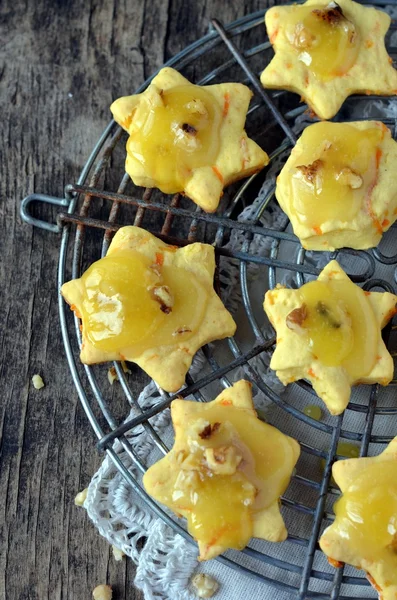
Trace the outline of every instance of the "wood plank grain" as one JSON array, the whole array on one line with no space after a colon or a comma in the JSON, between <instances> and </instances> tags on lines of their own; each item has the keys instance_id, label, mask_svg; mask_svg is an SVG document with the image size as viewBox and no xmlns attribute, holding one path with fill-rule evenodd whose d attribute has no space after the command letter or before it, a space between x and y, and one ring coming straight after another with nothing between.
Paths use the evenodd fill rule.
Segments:
<instances>
[{"instance_id":1,"label":"wood plank grain","mask_svg":"<svg viewBox=\"0 0 397 600\"><path fill-rule=\"evenodd\" d=\"M84 512L73 505L74 495L86 486L102 460L95 448L95 438L81 407L68 370L58 324L56 280L59 245L58 236L23 225L19 216L20 199L34 190L60 196L65 184L76 179L89 153L110 117L108 107L116 96L130 93L168 58L205 33L211 16L220 14L226 22L263 7L263 1L214 0L192 3L181 0L136 0L132 2L112 0L68 0L26 2L22 0L4 0L0 5L0 80L4 107L0 127L0 328L0 377L1 385L0 420L1 439L0 458L0 542L0 598L7 600L78 600L91 597L91 590L99 583L107 582L114 586L115 599L142 599L142 594L133 588L134 566L130 560L115 564L108 545L97 533ZM46 387L38 392L32 387L31 376L39 372L46 382ZM141 387L143 379L137 376L136 389ZM37 216L43 215L43 209L38 208Z\"/></svg>"}]
</instances>

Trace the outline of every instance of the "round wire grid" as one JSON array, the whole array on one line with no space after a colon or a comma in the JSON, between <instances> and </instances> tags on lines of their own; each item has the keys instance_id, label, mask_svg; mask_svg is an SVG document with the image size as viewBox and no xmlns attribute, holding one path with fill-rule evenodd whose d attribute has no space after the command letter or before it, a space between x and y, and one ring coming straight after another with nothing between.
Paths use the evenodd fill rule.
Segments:
<instances>
[{"instance_id":1,"label":"round wire grid","mask_svg":"<svg viewBox=\"0 0 397 600\"><path fill-rule=\"evenodd\" d=\"M158 388L158 399L149 409L141 407L129 384L138 368L131 364L132 375L125 374L119 363L113 363L121 385L109 387L107 376L109 365L83 366L78 358L81 340L79 324L59 294L59 310L63 339L70 370L81 401L99 441L98 447L106 451L117 468L149 507L178 533L191 540L183 522L164 510L146 494L141 484L141 476L150 465L140 459L128 439L137 427L142 426L150 433L159 457L168 451L165 441L152 427L151 418L168 408L174 396L193 397L198 401L207 401L229 384L233 373L239 367L254 386L254 390L272 404L266 419L301 442L302 456L281 505L290 536L282 545L253 540L243 552L230 551L217 559L228 566L278 589L289 592L293 598L348 599L377 596L363 575L349 567L335 569L328 564L318 547L318 539L325 527L333 520L332 505L339 493L331 481L331 465L337 458L337 444L340 439L359 443L361 456L379 453L397 432L397 408L392 399L396 381L386 391L376 386L361 386L343 415L315 420L303 413L305 405L319 402L308 383L301 382L290 385L282 395L277 394L257 367L256 357L262 357L267 365L276 340L263 335L264 313L257 310L258 296L247 274L253 264L259 270L257 279L262 285L260 296L286 277L296 287L318 275L321 269L316 259L320 253L305 252L291 231L287 219L281 231L263 226L261 218L265 212L274 210L274 185L263 198L251 222L238 221L236 217L256 197L269 169L227 190L216 215L205 214L189 200L178 195L171 198L155 190L136 188L123 170L126 134L112 121L101 136L76 183L68 185L62 200L34 193L22 202L22 216L27 222L62 234L59 262L58 288L71 278L77 278L93 262L105 254L115 231L127 224L142 226L167 242L181 246L198 240L215 245L218 270L227 269L228 263L238 264L242 301L251 338L248 345L236 337L203 348L208 367L204 376L187 376L186 385L178 394L169 394ZM293 94L279 91L264 92L257 78L273 54L266 36L262 11L245 17L224 28L216 21L212 22L209 33L167 63L200 85L239 80L252 88L254 95L247 118L247 133L271 154L271 161L285 161L296 138L291 126L306 109ZM395 291L397 254L387 254L379 248L369 251L342 250L326 256L345 264L351 278L368 289ZM34 201L46 202L65 209L54 225L32 217L29 205ZM371 106L372 97L356 96L347 100L337 119L346 121ZM270 252L259 256L252 248L254 239L270 240ZM245 237L242 247L237 251L225 246L234 231ZM385 339L392 353L395 346L394 327L388 326ZM396 231L393 227L384 237L380 248L390 248ZM394 22L388 35L388 52L395 59L397 52L390 39L396 28ZM396 138L397 119L383 119ZM122 456L127 456L137 469L133 472L127 468ZM377 106L390 104L390 98L380 97ZM116 451L112 444L119 439L123 454ZM132 408L133 416L124 421ZM143 91L148 81L136 91Z\"/></svg>"}]
</instances>

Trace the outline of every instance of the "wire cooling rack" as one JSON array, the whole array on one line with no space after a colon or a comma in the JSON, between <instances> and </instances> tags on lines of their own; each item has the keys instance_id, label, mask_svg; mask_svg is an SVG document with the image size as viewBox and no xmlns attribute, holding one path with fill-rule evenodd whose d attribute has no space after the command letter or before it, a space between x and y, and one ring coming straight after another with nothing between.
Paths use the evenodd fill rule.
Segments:
<instances>
[{"instance_id":1,"label":"wire cooling rack","mask_svg":"<svg viewBox=\"0 0 397 600\"><path fill-rule=\"evenodd\" d=\"M370 444L387 444L391 438L378 433L377 420L393 420L397 431L397 408L384 403L378 386L367 387L365 401L351 401L344 415L317 421L304 414L303 405L295 406L288 394L277 395L249 360L274 349L275 338L267 339L262 333L264 315L259 319L255 313L247 270L250 264L257 264L272 289L285 273L291 273L297 286L320 272L288 228L278 231L262 226L260 218L273 202L274 187L263 199L253 219L249 223L236 220L236 216L255 196L268 171L252 177L240 187L232 186L227 192L216 215L207 214L179 195L170 198L155 190L135 188L123 169L125 135L113 120L105 130L92 152L77 182L66 186L63 199L34 194L22 200L21 215L26 222L61 234L58 279L58 289L68 279L79 277L87 266L105 254L115 231L127 223L144 227L165 241L180 246L200 240L215 245L218 266L230 260L238 262L243 306L255 341L247 351L236 338L228 339L229 358L222 364L212 346L203 349L209 368L205 376L193 378L189 375L179 397L194 396L197 401L205 400L205 387L218 382L219 387L230 385L228 376L238 366L275 408L275 424L285 431L284 422L293 421L327 441L323 444L309 444L310 435L299 438L303 454L326 463L320 477L297 471L292 479L299 492L290 497L288 489L282 503L290 534L283 546L263 542L259 549L251 544L243 553L231 552L217 559L228 566L300 599L308 598L349 600L358 597L368 582L359 572L343 568L317 567L319 534L333 518L330 508L338 493L331 480L331 465L337 458L337 444L340 439L359 442L361 457L369 452ZM247 118L247 133L272 155L272 161L287 155L296 138L291 125L306 109L293 94L277 91L265 92L259 82L258 75L271 58L272 50L265 33L262 11L245 17L225 27L213 20L208 34L167 62L199 85L238 80L250 86L254 95ZM116 438L141 474L150 466L140 460L126 436L141 424L151 434L154 444L164 454L168 449L151 424L151 418L168 408L174 396L159 389L157 402L149 409L142 409L130 387L129 378L118 363L114 363L123 396L121 403L113 403L106 376L109 365L83 366L79 360L80 335L79 324L59 294L59 310L62 334L70 370L82 404L98 439L98 447L106 451L119 471L156 514L185 538L191 539L179 520L173 518L149 497L113 447ZM386 254L378 248L369 252L342 250L329 257L355 265L348 274L367 289L395 291L397 255ZM62 209L54 224L32 216L33 202L44 202ZM267 256L257 256L250 246L255 235L271 240L271 249ZM236 230L245 237L242 249L234 251L224 245ZM348 120L352 109L365 98L357 96L346 102L340 114L342 120ZM294 535L294 517L307 519L308 536ZM311 387L303 382L289 386L306 395L308 404L316 400ZM389 34L388 50L393 59L397 56L397 49L389 42L395 27L394 23ZM396 139L397 120L385 119L386 123ZM385 337L389 346L393 344L394 327L389 327ZM387 279L377 277L378 267L389 269ZM124 421L132 406L136 417ZM285 548L284 554L274 552L275 546ZM395 237L395 228L386 235ZM366 587L364 597L372 597ZM384 5L380 0L370 4ZM150 80L136 91L142 91ZM249 556L249 567L243 559ZM391 102L383 97L378 102ZM350 426L355 419L359 426Z\"/></svg>"}]
</instances>

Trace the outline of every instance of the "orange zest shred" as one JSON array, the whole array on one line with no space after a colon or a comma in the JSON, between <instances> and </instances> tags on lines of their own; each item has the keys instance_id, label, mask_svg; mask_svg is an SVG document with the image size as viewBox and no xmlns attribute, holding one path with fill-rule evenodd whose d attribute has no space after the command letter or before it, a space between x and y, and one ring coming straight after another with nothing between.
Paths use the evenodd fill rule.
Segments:
<instances>
[{"instance_id":1,"label":"orange zest shred","mask_svg":"<svg viewBox=\"0 0 397 600\"><path fill-rule=\"evenodd\" d=\"M333 566L336 568L339 568L343 566L343 563L332 558L328 557L328 562Z\"/></svg>"},{"instance_id":2,"label":"orange zest shred","mask_svg":"<svg viewBox=\"0 0 397 600\"><path fill-rule=\"evenodd\" d=\"M212 537L206 546L206 551L210 548L216 544L216 543L225 532L227 531L228 527L225 526L225 527L220 528L216 534Z\"/></svg>"},{"instance_id":3,"label":"orange zest shred","mask_svg":"<svg viewBox=\"0 0 397 600\"><path fill-rule=\"evenodd\" d=\"M133 116L135 111L129 115L121 124L121 125L123 128L128 130L131 124Z\"/></svg>"},{"instance_id":4,"label":"orange zest shred","mask_svg":"<svg viewBox=\"0 0 397 600\"><path fill-rule=\"evenodd\" d=\"M386 228L390 223L390 221L389 220L385 218L382 222L381 224L382 228Z\"/></svg>"},{"instance_id":5,"label":"orange zest shred","mask_svg":"<svg viewBox=\"0 0 397 600\"><path fill-rule=\"evenodd\" d=\"M178 506L176 507L178 511L185 512L192 512L192 510L193 509L182 506Z\"/></svg>"},{"instance_id":6,"label":"orange zest shred","mask_svg":"<svg viewBox=\"0 0 397 600\"><path fill-rule=\"evenodd\" d=\"M164 262L164 255L162 253L158 252L156 252L156 261L155 261L157 265L162 266Z\"/></svg>"},{"instance_id":7,"label":"orange zest shred","mask_svg":"<svg viewBox=\"0 0 397 600\"><path fill-rule=\"evenodd\" d=\"M227 91L224 96L224 102L223 113L223 117L226 117L229 111L230 103L230 95Z\"/></svg>"},{"instance_id":8,"label":"orange zest shred","mask_svg":"<svg viewBox=\"0 0 397 600\"><path fill-rule=\"evenodd\" d=\"M240 144L243 156L242 161L242 167L244 170L249 162L248 153L248 147L246 138L243 136L240 140Z\"/></svg>"},{"instance_id":9,"label":"orange zest shred","mask_svg":"<svg viewBox=\"0 0 397 600\"><path fill-rule=\"evenodd\" d=\"M397 313L397 303L394 308L390 310L386 318L387 320L388 321L392 319Z\"/></svg>"},{"instance_id":10,"label":"orange zest shred","mask_svg":"<svg viewBox=\"0 0 397 600\"><path fill-rule=\"evenodd\" d=\"M317 236L318 235L322 235L322 230L320 226L314 226L313 229Z\"/></svg>"},{"instance_id":11,"label":"orange zest shred","mask_svg":"<svg viewBox=\"0 0 397 600\"><path fill-rule=\"evenodd\" d=\"M275 29L273 33L270 35L269 39L271 44L275 44L274 43L278 35L279 31L278 27L277 29Z\"/></svg>"},{"instance_id":12,"label":"orange zest shred","mask_svg":"<svg viewBox=\"0 0 397 600\"><path fill-rule=\"evenodd\" d=\"M367 572L366 571L366 576L368 580L377 592L381 593L382 592L382 588L378 585L372 576Z\"/></svg>"},{"instance_id":13,"label":"orange zest shred","mask_svg":"<svg viewBox=\"0 0 397 600\"><path fill-rule=\"evenodd\" d=\"M228 399L224 399L219 403L223 406L230 406L232 405L232 401Z\"/></svg>"},{"instance_id":14,"label":"orange zest shred","mask_svg":"<svg viewBox=\"0 0 397 600\"><path fill-rule=\"evenodd\" d=\"M76 316L76 317L81 319L81 315L79 311L76 306L77 305L72 304L71 303L70 308L74 313Z\"/></svg>"},{"instance_id":15,"label":"orange zest shred","mask_svg":"<svg viewBox=\"0 0 397 600\"><path fill-rule=\"evenodd\" d=\"M212 169L215 174L219 180L220 180L222 184L224 183L224 179L222 174L216 166L212 166Z\"/></svg>"},{"instance_id":16,"label":"orange zest shred","mask_svg":"<svg viewBox=\"0 0 397 600\"><path fill-rule=\"evenodd\" d=\"M367 39L365 42L365 47L367 48L371 48L374 44L372 40L371 39Z\"/></svg>"},{"instance_id":17,"label":"orange zest shred","mask_svg":"<svg viewBox=\"0 0 397 600\"><path fill-rule=\"evenodd\" d=\"M370 296L371 292L367 291L364 291L364 292L366 296Z\"/></svg>"},{"instance_id":18,"label":"orange zest shred","mask_svg":"<svg viewBox=\"0 0 397 600\"><path fill-rule=\"evenodd\" d=\"M314 368L310 368L307 373L308 373L309 376L313 378L317 378L317 377L313 369Z\"/></svg>"}]
</instances>

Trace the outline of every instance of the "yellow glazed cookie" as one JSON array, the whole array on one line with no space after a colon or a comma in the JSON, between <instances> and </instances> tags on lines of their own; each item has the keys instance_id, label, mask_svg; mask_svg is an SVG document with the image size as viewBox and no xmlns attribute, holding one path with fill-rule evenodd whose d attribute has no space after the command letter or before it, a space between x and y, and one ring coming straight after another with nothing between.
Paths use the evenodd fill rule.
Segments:
<instances>
[{"instance_id":1,"label":"yellow glazed cookie","mask_svg":"<svg viewBox=\"0 0 397 600\"><path fill-rule=\"evenodd\" d=\"M390 131L383 123L374 121L362 121L347 123L320 122L307 127L293 149L277 180L276 197L281 207L291 220L294 232L300 240L304 248L312 250L332 250L343 247L362 249L377 246L384 231L388 230L397 218L397 181L395 175L397 163L397 143L392 139Z\"/></svg>"},{"instance_id":2,"label":"yellow glazed cookie","mask_svg":"<svg viewBox=\"0 0 397 600\"><path fill-rule=\"evenodd\" d=\"M333 477L341 489L343 496L334 504L335 522L326 529L320 540L320 546L332 564L344 562L366 571L368 579L379 593L380 600L397 600L397 436L380 455L375 457L351 459L336 462L333 466Z\"/></svg>"},{"instance_id":3,"label":"yellow glazed cookie","mask_svg":"<svg viewBox=\"0 0 397 600\"><path fill-rule=\"evenodd\" d=\"M162 69L143 93L118 99L110 106L114 118L130 135L127 144L126 170L136 185L148 187L156 187L168 194L182 192L207 212L213 212L217 209L224 186L248 176L262 169L269 161L267 154L252 140L248 138L244 128L247 111L252 93L246 86L238 83L225 83L200 87L192 84L175 70L168 67Z\"/></svg>"},{"instance_id":4,"label":"yellow glazed cookie","mask_svg":"<svg viewBox=\"0 0 397 600\"><path fill-rule=\"evenodd\" d=\"M259 420L252 403L251 383L241 380L221 393L214 401L207 403L174 400L171 405L171 414L175 432L175 442L171 451L161 460L148 469L143 479L146 491L158 501L187 519L189 532L198 542L201 560L207 560L220 554L229 548L244 549L252 536L275 542L286 540L287 532L280 511L279 498L288 486L292 472L300 454L299 444L273 427Z\"/></svg>"},{"instance_id":5,"label":"yellow glazed cookie","mask_svg":"<svg viewBox=\"0 0 397 600\"><path fill-rule=\"evenodd\" d=\"M265 294L264 309L277 334L277 345L271 360L270 366L284 385L300 379L307 379L333 415L341 414L349 402L352 386L359 383L388 385L393 376L393 360L381 338L381 330L396 313L397 296L387 292L366 292L352 282L336 261L331 261L323 270L316 281L309 282L298 289L289 289L279 286Z\"/></svg>"},{"instance_id":6,"label":"yellow glazed cookie","mask_svg":"<svg viewBox=\"0 0 397 600\"><path fill-rule=\"evenodd\" d=\"M180 249L166 244L141 228L130 226L119 229L114 237L106 256L93 264L80 278L64 284L61 289L62 294L77 316L82 319L82 338L81 359L86 365L114 360L126 360L134 362L140 366L165 390L175 393L183 384L194 355L199 348L208 342L233 335L236 328L235 322L212 287L215 267L214 248L208 244L195 243Z\"/></svg>"},{"instance_id":7,"label":"yellow glazed cookie","mask_svg":"<svg viewBox=\"0 0 397 600\"><path fill-rule=\"evenodd\" d=\"M385 50L384 37L390 25L390 17L385 13L374 8L363 6L351 0L341 0L337 3L314 0L308 0L304 5L274 6L266 12L265 21L269 38L275 50L275 56L263 72L260 79L265 88L286 89L298 93L321 119L330 119L336 114L346 98L351 94L358 93L385 95L395 95L397 88L397 71L392 67L390 58Z\"/></svg>"}]
</instances>

